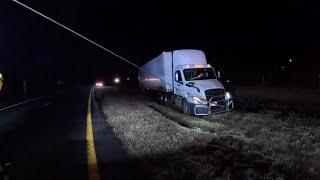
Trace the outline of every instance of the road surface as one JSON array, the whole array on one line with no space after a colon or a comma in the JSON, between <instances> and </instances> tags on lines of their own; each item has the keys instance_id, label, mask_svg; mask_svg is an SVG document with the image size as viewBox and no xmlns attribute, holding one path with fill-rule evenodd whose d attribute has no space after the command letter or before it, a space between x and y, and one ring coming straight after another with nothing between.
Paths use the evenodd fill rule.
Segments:
<instances>
[{"instance_id":1,"label":"road surface","mask_svg":"<svg viewBox=\"0 0 320 180\"><path fill-rule=\"evenodd\" d=\"M103 117L94 98L89 99L90 87L80 87L49 97L43 97L33 101L20 105L0 110L0 163L12 162L12 166L9 171L9 174L12 179L33 179L31 180L44 179L50 180L59 179L71 179L83 180L88 179L92 180L109 179L138 179L138 177L127 159L120 143L114 136Z\"/></svg>"}]
</instances>

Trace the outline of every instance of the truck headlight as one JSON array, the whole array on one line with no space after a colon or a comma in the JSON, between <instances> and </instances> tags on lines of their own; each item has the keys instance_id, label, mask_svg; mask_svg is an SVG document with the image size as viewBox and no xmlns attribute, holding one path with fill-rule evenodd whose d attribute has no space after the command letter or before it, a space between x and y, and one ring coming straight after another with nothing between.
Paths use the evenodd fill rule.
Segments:
<instances>
[{"instance_id":1,"label":"truck headlight","mask_svg":"<svg viewBox=\"0 0 320 180\"><path fill-rule=\"evenodd\" d=\"M225 100L229 100L232 99L232 96L230 92L225 92Z\"/></svg>"},{"instance_id":2,"label":"truck headlight","mask_svg":"<svg viewBox=\"0 0 320 180\"><path fill-rule=\"evenodd\" d=\"M206 100L204 100L198 97L192 97L192 101L196 104L208 104L208 101Z\"/></svg>"}]
</instances>

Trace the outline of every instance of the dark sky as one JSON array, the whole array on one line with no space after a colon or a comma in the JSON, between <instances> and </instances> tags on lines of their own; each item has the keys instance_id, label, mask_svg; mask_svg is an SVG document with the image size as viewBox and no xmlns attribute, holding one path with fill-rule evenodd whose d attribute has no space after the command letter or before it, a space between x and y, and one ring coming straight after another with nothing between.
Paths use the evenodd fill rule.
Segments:
<instances>
[{"instance_id":1,"label":"dark sky","mask_svg":"<svg viewBox=\"0 0 320 180\"><path fill-rule=\"evenodd\" d=\"M210 63L221 67L234 74L242 74L246 72L268 71L286 64L289 58L293 58L302 70L306 71L310 69L315 71L319 70L320 44L320 8L317 4L294 1L281 2L239 1L195 1L191 2L183 1L156 1L92 0L88 1L70 0L21 0L21 1L60 22L140 65L162 52L175 49L192 48L205 50ZM120 61L83 40L23 8L9 0L1 0L0 6L0 71L11 81L28 78L38 82L44 79L78 79L89 80L99 77L112 76L117 73L135 73L130 66Z\"/></svg>"}]
</instances>

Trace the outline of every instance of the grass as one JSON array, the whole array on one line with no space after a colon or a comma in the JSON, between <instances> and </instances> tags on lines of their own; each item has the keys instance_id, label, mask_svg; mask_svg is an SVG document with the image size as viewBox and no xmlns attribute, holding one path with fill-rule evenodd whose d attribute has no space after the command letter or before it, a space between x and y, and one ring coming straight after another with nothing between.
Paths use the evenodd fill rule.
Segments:
<instances>
[{"instance_id":1,"label":"grass","mask_svg":"<svg viewBox=\"0 0 320 180\"><path fill-rule=\"evenodd\" d=\"M122 95L106 97L103 102L103 108L109 124L114 128L114 132L121 141L132 159L143 160L146 168L155 179L235 179L245 179L252 176L256 178L269 179L279 178L306 179L317 179L320 171L320 137L318 116L313 114L309 115L307 109L302 114L282 105L277 105L275 101L271 101L276 105L268 105L266 101L263 106L251 111L252 104L257 102L251 102L246 106L246 98L237 100L242 102L242 107L230 113L200 117L187 116L170 107L160 105L143 97L142 96Z\"/></svg>"}]
</instances>

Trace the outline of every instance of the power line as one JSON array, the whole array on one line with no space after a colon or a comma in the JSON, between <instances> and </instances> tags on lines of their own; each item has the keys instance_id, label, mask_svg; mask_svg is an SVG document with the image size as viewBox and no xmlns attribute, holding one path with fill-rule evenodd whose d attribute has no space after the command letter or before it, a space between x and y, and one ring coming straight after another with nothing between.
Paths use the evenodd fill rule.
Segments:
<instances>
[{"instance_id":1,"label":"power line","mask_svg":"<svg viewBox=\"0 0 320 180\"><path fill-rule=\"evenodd\" d=\"M128 63L139 69L141 68L139 66L135 64L118 54L106 48L92 40L86 37L66 26L47 16L32 8L23 3L20 2L16 0L11 0L14 2L35 13L50 21L59 26L69 31L85 40L106 51L111 54Z\"/></svg>"},{"instance_id":2,"label":"power line","mask_svg":"<svg viewBox=\"0 0 320 180\"><path fill-rule=\"evenodd\" d=\"M96 46L107 52L120 59L135 67L136 68L145 73L147 73L157 78L164 83L173 87L173 83L165 82L167 81L163 79L159 77L159 76L152 73L148 72L144 70L134 63L130 61L122 56L108 49L96 42L79 33L72 29L68 27L49 17L40 12L21 2L17 0L11 0L14 2L29 10L38 15L39 15L44 18L65 29L87 41ZM179 89L180 88L174 87L177 89Z\"/></svg>"}]
</instances>

